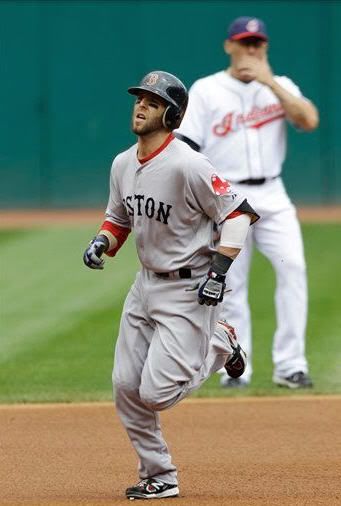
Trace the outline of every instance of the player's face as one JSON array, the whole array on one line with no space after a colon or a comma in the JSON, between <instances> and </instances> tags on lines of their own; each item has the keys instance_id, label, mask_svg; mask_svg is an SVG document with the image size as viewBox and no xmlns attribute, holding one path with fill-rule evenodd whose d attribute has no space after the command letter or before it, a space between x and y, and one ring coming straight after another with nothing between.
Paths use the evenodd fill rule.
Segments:
<instances>
[{"instance_id":1,"label":"player's face","mask_svg":"<svg viewBox=\"0 0 341 506\"><path fill-rule=\"evenodd\" d=\"M224 46L225 52L231 57L231 66L236 77L245 82L253 81L253 74L252 69L255 64L258 61L267 59L267 53L268 45L266 41L255 37L250 37L236 41L226 41Z\"/></svg>"},{"instance_id":2,"label":"player's face","mask_svg":"<svg viewBox=\"0 0 341 506\"><path fill-rule=\"evenodd\" d=\"M167 106L164 101L156 95L147 92L143 92L138 95L134 106L132 118L132 129L135 134L142 136L164 129L162 122L163 115Z\"/></svg>"}]
</instances>

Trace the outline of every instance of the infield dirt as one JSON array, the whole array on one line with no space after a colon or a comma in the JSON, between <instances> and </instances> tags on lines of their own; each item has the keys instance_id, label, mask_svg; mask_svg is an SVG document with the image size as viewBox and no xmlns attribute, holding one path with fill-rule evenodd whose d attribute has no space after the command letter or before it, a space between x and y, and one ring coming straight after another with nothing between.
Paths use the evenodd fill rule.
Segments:
<instances>
[{"instance_id":1,"label":"infield dirt","mask_svg":"<svg viewBox=\"0 0 341 506\"><path fill-rule=\"evenodd\" d=\"M158 500L156 504L218 506L281 505L317 505L332 506L341 504L341 457L340 446L341 396L320 397L219 399L205 400L195 399L186 401L161 415L164 432L179 473L181 497L169 500ZM137 458L120 423L113 407L109 404L16 405L0 407L0 505L61 506L72 505L103 506L129 504L124 497L124 489L137 481Z\"/></svg>"}]
</instances>

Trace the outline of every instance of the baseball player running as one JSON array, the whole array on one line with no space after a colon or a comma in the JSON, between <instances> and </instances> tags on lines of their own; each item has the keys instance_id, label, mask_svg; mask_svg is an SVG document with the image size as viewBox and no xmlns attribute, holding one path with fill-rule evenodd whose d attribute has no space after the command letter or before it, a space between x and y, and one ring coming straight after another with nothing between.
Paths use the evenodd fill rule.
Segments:
<instances>
[{"instance_id":1,"label":"baseball player running","mask_svg":"<svg viewBox=\"0 0 341 506\"><path fill-rule=\"evenodd\" d=\"M275 300L277 324L273 342L274 383L291 388L312 387L305 355L305 334L307 310L306 268L301 233L295 209L287 194L280 176L286 150L286 119L301 130L314 130L318 124L318 113L311 101L303 97L298 87L286 76L274 76L267 60L268 38L264 21L255 18L241 17L232 22L224 47L231 60L228 69L198 80L192 86L189 95L189 106L179 131L180 137L195 149L203 152L233 185L237 192L243 192L251 205L256 202L261 218L251 230L242 253L229 272L229 282L233 295L224 306L223 316L234 326L248 357L248 365L242 378L234 379L223 375L222 384L229 387L244 386L250 382L252 373L251 356L251 334L250 311L248 303L248 277L253 245L269 259L276 273L276 289Z\"/></svg>"},{"instance_id":2,"label":"baseball player running","mask_svg":"<svg viewBox=\"0 0 341 506\"><path fill-rule=\"evenodd\" d=\"M179 126L187 105L188 97L186 87L174 76L161 70L146 74L139 86L129 88L129 93L136 96L132 119L132 130L138 137L137 143L114 159L110 181L110 195L104 223L84 254L84 264L93 269L103 269L103 253L113 257L123 244L130 231L134 229L137 252L142 266L124 304L115 354L113 377L116 393L116 408L139 458L139 482L125 491L128 499L148 499L173 497L179 494L177 473L161 431L158 412L174 405L203 383L211 374L224 366L233 378L243 373L246 361L245 356L236 339L233 328L223 321L218 321L219 302L223 301L226 273L243 245L250 224L259 218L245 198L234 191L228 182L221 178L205 156L192 150L186 143L174 138L172 130ZM214 241L214 223L220 224L222 229L220 243L216 249Z\"/></svg>"}]
</instances>

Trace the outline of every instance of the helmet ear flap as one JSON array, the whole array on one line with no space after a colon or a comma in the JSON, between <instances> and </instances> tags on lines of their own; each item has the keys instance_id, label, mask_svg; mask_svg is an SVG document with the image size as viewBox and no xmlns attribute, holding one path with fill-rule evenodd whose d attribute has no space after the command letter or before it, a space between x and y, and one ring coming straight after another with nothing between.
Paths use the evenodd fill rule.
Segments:
<instances>
[{"instance_id":1,"label":"helmet ear flap","mask_svg":"<svg viewBox=\"0 0 341 506\"><path fill-rule=\"evenodd\" d=\"M182 117L181 111L173 105L168 105L163 115L163 117L162 122L164 127L171 130L178 128L180 124Z\"/></svg>"}]
</instances>

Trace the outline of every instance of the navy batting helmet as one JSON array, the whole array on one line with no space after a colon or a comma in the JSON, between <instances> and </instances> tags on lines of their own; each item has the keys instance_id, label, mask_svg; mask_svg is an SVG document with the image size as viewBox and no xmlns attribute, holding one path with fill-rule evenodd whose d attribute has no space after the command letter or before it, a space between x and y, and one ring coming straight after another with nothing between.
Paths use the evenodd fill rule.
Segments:
<instances>
[{"instance_id":1,"label":"navy batting helmet","mask_svg":"<svg viewBox=\"0 0 341 506\"><path fill-rule=\"evenodd\" d=\"M128 88L128 92L133 95L139 95L141 91L146 91L154 94L164 99L168 104L163 117L163 123L165 127L171 130L178 128L184 115L188 101L188 93L186 88L182 82L175 76L165 71L153 71L145 75L138 86Z\"/></svg>"}]
</instances>

